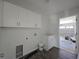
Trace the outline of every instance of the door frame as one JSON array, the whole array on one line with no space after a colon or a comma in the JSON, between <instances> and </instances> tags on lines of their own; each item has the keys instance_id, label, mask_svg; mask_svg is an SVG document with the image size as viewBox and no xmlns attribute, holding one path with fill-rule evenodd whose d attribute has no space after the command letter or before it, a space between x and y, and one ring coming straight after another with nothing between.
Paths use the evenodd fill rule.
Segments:
<instances>
[{"instance_id":1,"label":"door frame","mask_svg":"<svg viewBox=\"0 0 79 59\"><path fill-rule=\"evenodd\" d=\"M78 28L77 30L78 26L77 28L79 22L78 18L79 20L79 16L77 15L73 15L71 16L76 16L76 36L75 34L76 40L76 45L75 52L77 56L78 54L79 48L78 44L79 45L78 39L77 36L79 36L78 32ZM59 18L59 27L60 25L60 19L62 18ZM59 30L59 37L60 35L60 28ZM65 18L67 17L62 17ZM60 40L60 37L59 38ZM60 46L59 45L59 47L60 47Z\"/></svg>"},{"instance_id":2,"label":"door frame","mask_svg":"<svg viewBox=\"0 0 79 59\"><path fill-rule=\"evenodd\" d=\"M78 57L79 49L79 15L76 15L76 54Z\"/></svg>"}]
</instances>

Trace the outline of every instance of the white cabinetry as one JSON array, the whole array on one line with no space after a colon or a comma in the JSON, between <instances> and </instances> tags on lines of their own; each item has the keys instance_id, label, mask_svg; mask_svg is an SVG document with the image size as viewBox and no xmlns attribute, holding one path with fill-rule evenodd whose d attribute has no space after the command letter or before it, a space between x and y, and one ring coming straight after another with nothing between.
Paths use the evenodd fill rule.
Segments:
<instances>
[{"instance_id":1,"label":"white cabinetry","mask_svg":"<svg viewBox=\"0 0 79 59\"><path fill-rule=\"evenodd\" d=\"M27 27L36 28L40 28L41 26L41 16L38 14L32 12L26 9L20 7L7 2L4 2L4 5L3 10L4 8L3 13L3 22L2 27Z\"/></svg>"},{"instance_id":2,"label":"white cabinetry","mask_svg":"<svg viewBox=\"0 0 79 59\"><path fill-rule=\"evenodd\" d=\"M38 28L41 27L41 16L37 14L23 8L20 8L19 11L20 15L19 13L19 17L21 24L22 27L34 27Z\"/></svg>"},{"instance_id":3,"label":"white cabinetry","mask_svg":"<svg viewBox=\"0 0 79 59\"><path fill-rule=\"evenodd\" d=\"M18 11L18 10L17 6L14 5L7 2L4 2L3 11L3 22L2 27L17 27L18 21L17 23L18 19L18 14L19 16Z\"/></svg>"}]
</instances>

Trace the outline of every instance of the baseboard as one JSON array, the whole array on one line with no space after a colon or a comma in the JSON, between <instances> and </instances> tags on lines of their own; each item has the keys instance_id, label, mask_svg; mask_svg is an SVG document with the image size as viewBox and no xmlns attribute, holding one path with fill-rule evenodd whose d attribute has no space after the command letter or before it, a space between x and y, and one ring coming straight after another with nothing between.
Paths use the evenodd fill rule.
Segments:
<instances>
[{"instance_id":1,"label":"baseboard","mask_svg":"<svg viewBox=\"0 0 79 59\"><path fill-rule=\"evenodd\" d=\"M33 55L38 52L38 49L37 49L33 51L28 54L25 55L21 58L18 59L28 59Z\"/></svg>"},{"instance_id":2,"label":"baseboard","mask_svg":"<svg viewBox=\"0 0 79 59\"><path fill-rule=\"evenodd\" d=\"M52 47L47 49L47 51L51 50L53 48L59 48L55 46Z\"/></svg>"}]
</instances>

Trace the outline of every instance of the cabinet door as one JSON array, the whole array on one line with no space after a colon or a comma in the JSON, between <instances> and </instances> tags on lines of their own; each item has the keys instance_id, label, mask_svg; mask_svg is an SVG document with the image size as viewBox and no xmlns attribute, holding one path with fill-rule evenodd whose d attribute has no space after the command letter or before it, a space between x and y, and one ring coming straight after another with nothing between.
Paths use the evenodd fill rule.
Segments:
<instances>
[{"instance_id":1,"label":"cabinet door","mask_svg":"<svg viewBox=\"0 0 79 59\"><path fill-rule=\"evenodd\" d=\"M3 27L17 27L17 23L18 15L18 10L17 6L14 5L10 3L6 2L4 2L4 7L3 20Z\"/></svg>"},{"instance_id":2,"label":"cabinet door","mask_svg":"<svg viewBox=\"0 0 79 59\"><path fill-rule=\"evenodd\" d=\"M42 22L41 15L37 14L32 15L33 18L32 19L34 22L34 26L37 28L41 28Z\"/></svg>"},{"instance_id":3,"label":"cabinet door","mask_svg":"<svg viewBox=\"0 0 79 59\"><path fill-rule=\"evenodd\" d=\"M31 15L28 10L27 10L23 8L22 7L19 11L20 15L19 13L19 18L21 23L21 27L34 27L33 21L31 19Z\"/></svg>"},{"instance_id":4,"label":"cabinet door","mask_svg":"<svg viewBox=\"0 0 79 59\"><path fill-rule=\"evenodd\" d=\"M35 13L31 13L30 18L35 28L41 28L41 15Z\"/></svg>"},{"instance_id":5,"label":"cabinet door","mask_svg":"<svg viewBox=\"0 0 79 59\"><path fill-rule=\"evenodd\" d=\"M19 10L20 15L19 13L19 17L21 24L22 28L23 27L36 28L40 27L41 23L41 17L37 15L39 14L36 14L30 11L23 8L19 9L20 11Z\"/></svg>"},{"instance_id":6,"label":"cabinet door","mask_svg":"<svg viewBox=\"0 0 79 59\"><path fill-rule=\"evenodd\" d=\"M19 18L21 26L22 27L28 27L28 12L25 12L27 11L23 8L19 8Z\"/></svg>"}]
</instances>

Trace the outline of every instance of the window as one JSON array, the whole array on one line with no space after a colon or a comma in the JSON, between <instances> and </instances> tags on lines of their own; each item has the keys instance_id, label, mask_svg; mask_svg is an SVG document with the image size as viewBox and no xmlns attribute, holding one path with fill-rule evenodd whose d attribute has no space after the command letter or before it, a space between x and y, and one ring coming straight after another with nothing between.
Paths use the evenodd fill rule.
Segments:
<instances>
[{"instance_id":1,"label":"window","mask_svg":"<svg viewBox=\"0 0 79 59\"><path fill-rule=\"evenodd\" d=\"M61 26L58 28L62 29L65 29L65 26Z\"/></svg>"},{"instance_id":2,"label":"window","mask_svg":"<svg viewBox=\"0 0 79 59\"><path fill-rule=\"evenodd\" d=\"M59 29L73 29L75 27L73 26L60 26Z\"/></svg>"},{"instance_id":3,"label":"window","mask_svg":"<svg viewBox=\"0 0 79 59\"><path fill-rule=\"evenodd\" d=\"M76 21L75 22L76 16L72 16L70 17L60 19L60 24L66 24L71 23L75 23Z\"/></svg>"},{"instance_id":4,"label":"window","mask_svg":"<svg viewBox=\"0 0 79 59\"><path fill-rule=\"evenodd\" d=\"M72 26L66 26L66 29L71 29L75 27Z\"/></svg>"},{"instance_id":5,"label":"window","mask_svg":"<svg viewBox=\"0 0 79 59\"><path fill-rule=\"evenodd\" d=\"M76 22L76 16L70 16L72 17L68 17L60 19L60 25L59 29L73 29L75 27L73 26Z\"/></svg>"}]
</instances>

